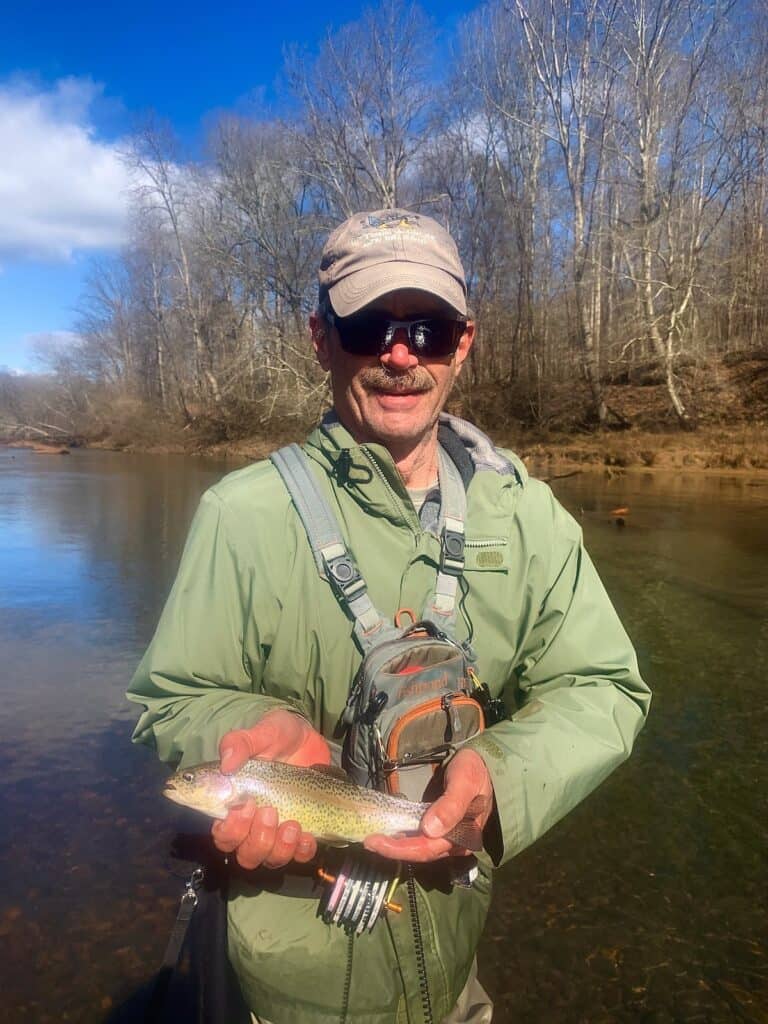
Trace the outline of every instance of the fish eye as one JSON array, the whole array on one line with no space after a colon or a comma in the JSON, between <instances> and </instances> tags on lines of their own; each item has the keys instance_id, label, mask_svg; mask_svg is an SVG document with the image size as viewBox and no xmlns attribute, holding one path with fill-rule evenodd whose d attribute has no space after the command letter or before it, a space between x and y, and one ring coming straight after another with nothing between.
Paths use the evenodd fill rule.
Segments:
<instances>
[{"instance_id":1,"label":"fish eye","mask_svg":"<svg viewBox=\"0 0 768 1024\"><path fill-rule=\"evenodd\" d=\"M192 772L184 772L182 776L184 781L190 783L194 781L194 776Z\"/></svg>"}]
</instances>

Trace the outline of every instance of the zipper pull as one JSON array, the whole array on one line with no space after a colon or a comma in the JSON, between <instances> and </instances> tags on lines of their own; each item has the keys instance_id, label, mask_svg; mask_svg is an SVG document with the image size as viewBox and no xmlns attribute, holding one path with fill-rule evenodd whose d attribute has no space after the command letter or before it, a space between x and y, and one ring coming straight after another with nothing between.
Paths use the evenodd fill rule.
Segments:
<instances>
[{"instance_id":1,"label":"zipper pull","mask_svg":"<svg viewBox=\"0 0 768 1024\"><path fill-rule=\"evenodd\" d=\"M452 732L452 737L454 737L462 732L462 725L458 710L453 703L455 694L446 694L441 701L442 706L449 718Z\"/></svg>"}]
</instances>

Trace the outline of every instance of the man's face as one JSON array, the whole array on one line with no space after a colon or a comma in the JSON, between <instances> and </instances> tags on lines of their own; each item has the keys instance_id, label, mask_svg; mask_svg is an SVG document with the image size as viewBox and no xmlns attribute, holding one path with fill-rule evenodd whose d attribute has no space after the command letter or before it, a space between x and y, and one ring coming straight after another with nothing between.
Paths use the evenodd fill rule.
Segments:
<instances>
[{"instance_id":1,"label":"man's face","mask_svg":"<svg viewBox=\"0 0 768 1024\"><path fill-rule=\"evenodd\" d=\"M440 359L418 356L409 345L405 330L398 330L392 344L380 355L369 356L351 355L341 348L338 331L315 316L311 322L313 342L321 367L330 372L334 407L342 423L360 444L371 441L385 445L395 457L407 452L430 435L473 342L475 324L467 322L455 354ZM437 317L456 320L456 312L436 297L417 290L400 290L384 296L364 308L366 313L374 312L395 320Z\"/></svg>"}]
</instances>

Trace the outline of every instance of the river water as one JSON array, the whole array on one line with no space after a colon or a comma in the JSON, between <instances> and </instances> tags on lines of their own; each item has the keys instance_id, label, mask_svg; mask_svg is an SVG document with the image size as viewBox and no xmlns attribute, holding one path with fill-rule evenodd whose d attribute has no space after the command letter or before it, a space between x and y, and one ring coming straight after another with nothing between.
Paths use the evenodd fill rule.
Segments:
<instances>
[{"instance_id":1,"label":"river water","mask_svg":"<svg viewBox=\"0 0 768 1024\"><path fill-rule=\"evenodd\" d=\"M498 1024L610 1024L614 1022L768 1022L768 986L766 749L768 745L768 480L650 474L582 475L552 481L557 495L583 524L589 548L632 637L655 696L651 716L630 761L561 824L497 874L495 899L481 951L481 978L496 999ZM134 995L150 978L162 957L181 889L181 869L168 852L179 810L158 795L166 770L145 750L128 743L136 711L122 698L127 682L151 634L176 567L187 527L201 491L237 464L189 457L131 455L79 450L65 458L0 448L0 1021L108 1023L130 1019ZM628 505L625 527L617 527L610 512Z\"/></svg>"}]
</instances>

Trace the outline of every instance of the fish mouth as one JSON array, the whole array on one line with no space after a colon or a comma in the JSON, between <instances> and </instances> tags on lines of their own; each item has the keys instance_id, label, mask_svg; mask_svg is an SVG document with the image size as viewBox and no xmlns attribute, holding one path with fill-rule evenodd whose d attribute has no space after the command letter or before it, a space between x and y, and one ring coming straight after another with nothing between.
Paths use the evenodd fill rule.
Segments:
<instances>
[{"instance_id":1,"label":"fish mouth","mask_svg":"<svg viewBox=\"0 0 768 1024\"><path fill-rule=\"evenodd\" d=\"M177 789L173 783L167 783L163 790L163 796L177 803L184 803L184 801L181 792Z\"/></svg>"}]
</instances>

